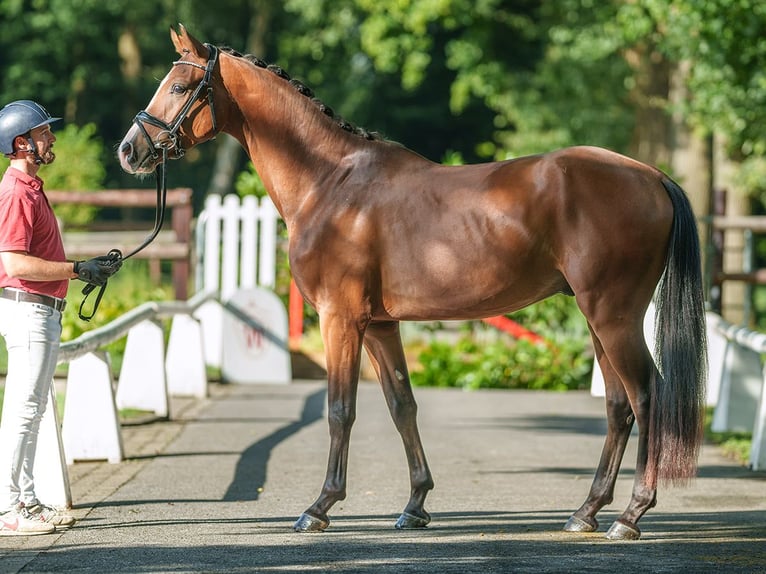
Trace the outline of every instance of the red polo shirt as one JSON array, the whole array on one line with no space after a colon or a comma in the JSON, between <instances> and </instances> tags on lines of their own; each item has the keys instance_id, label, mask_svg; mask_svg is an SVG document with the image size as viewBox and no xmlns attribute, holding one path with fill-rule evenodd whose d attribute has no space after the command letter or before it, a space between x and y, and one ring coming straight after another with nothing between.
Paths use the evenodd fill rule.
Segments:
<instances>
[{"instance_id":1,"label":"red polo shirt","mask_svg":"<svg viewBox=\"0 0 766 574\"><path fill-rule=\"evenodd\" d=\"M53 211L43 190L43 181L10 166L6 171L0 183L0 251L23 251L38 258L50 261L66 261L61 234ZM48 281L32 281L8 277L0 259L0 286L21 289L27 292L65 298L70 280Z\"/></svg>"}]
</instances>

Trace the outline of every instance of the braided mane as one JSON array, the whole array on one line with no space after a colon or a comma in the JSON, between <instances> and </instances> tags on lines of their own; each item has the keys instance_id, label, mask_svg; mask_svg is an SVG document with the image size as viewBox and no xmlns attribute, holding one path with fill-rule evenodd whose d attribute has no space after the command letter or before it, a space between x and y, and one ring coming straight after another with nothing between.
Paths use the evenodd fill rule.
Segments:
<instances>
[{"instance_id":1,"label":"braided mane","mask_svg":"<svg viewBox=\"0 0 766 574\"><path fill-rule=\"evenodd\" d=\"M358 127L348 122L334 112L333 109L314 96L313 90L298 80L292 79L288 73L281 67L273 64L269 64L256 56L250 54L244 55L231 48L223 45L220 50L230 55L242 58L256 66L268 70L289 83L301 94L309 98L319 109L323 113L335 121L340 128L344 130L355 134L368 140L383 140L384 138L377 132L370 132L363 128Z\"/></svg>"}]
</instances>

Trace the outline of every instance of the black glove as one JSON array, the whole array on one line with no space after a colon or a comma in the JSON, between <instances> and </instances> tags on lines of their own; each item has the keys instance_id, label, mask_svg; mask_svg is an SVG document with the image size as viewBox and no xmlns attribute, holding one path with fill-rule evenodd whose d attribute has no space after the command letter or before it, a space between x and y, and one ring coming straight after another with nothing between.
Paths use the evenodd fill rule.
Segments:
<instances>
[{"instance_id":1,"label":"black glove","mask_svg":"<svg viewBox=\"0 0 766 574\"><path fill-rule=\"evenodd\" d=\"M87 283L98 286L105 284L109 278L121 268L122 264L122 259L118 255L111 253L107 255L100 256L84 261L75 261L73 268L79 279Z\"/></svg>"}]
</instances>

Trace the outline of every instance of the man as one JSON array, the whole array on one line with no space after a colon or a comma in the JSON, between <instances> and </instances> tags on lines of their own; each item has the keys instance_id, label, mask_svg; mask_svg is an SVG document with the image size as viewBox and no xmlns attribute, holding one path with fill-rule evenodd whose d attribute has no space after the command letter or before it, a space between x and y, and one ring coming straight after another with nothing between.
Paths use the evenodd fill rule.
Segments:
<instances>
[{"instance_id":1,"label":"man","mask_svg":"<svg viewBox=\"0 0 766 574\"><path fill-rule=\"evenodd\" d=\"M61 316L70 279L78 278L90 284L101 285L121 267L121 261L107 256L76 262L66 260L61 235L52 209L43 190L43 182L37 175L40 166L52 163L56 157L52 150L56 138L49 125L61 118L53 118L41 105L29 100L11 102L0 110L0 152L10 158L10 164L0 183L0 321L0 334L4 338L8 352L8 371L6 379L0 450L5 454L0 462L0 486L7 486L11 500L0 500L0 535L27 535L51 533L75 524L72 517L40 502L35 495L33 469L39 426L49 395L60 344Z\"/></svg>"}]
</instances>

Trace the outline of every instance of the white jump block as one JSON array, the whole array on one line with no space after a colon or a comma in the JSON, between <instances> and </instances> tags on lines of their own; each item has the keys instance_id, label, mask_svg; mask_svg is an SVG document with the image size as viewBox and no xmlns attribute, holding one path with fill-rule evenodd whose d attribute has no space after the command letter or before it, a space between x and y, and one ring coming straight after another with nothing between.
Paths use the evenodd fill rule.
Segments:
<instances>
[{"instance_id":1,"label":"white jump block","mask_svg":"<svg viewBox=\"0 0 766 574\"><path fill-rule=\"evenodd\" d=\"M752 437L750 459L751 465L753 470L762 470L766 469L766 373L765 373L754 427Z\"/></svg>"},{"instance_id":2,"label":"white jump block","mask_svg":"<svg viewBox=\"0 0 766 574\"><path fill-rule=\"evenodd\" d=\"M36 496L45 504L59 508L71 508L72 503L69 479L62 443L54 388L52 384L47 407L41 421L33 470ZM9 468L13 441L8 435L8 426L3 424L0 428L0 464L4 468ZM10 420L10 411L13 399L13 388L6 387L3 408L3 422ZM9 498L8 484L0 484L0 500L3 506Z\"/></svg>"},{"instance_id":3,"label":"white jump block","mask_svg":"<svg viewBox=\"0 0 766 574\"><path fill-rule=\"evenodd\" d=\"M654 358L655 334L655 319L656 305L651 302L646 312L643 325L644 337L648 347ZM605 397L605 383L603 375L597 360L594 359L591 387L591 396L596 397Z\"/></svg>"},{"instance_id":4,"label":"white jump block","mask_svg":"<svg viewBox=\"0 0 766 574\"><path fill-rule=\"evenodd\" d=\"M728 340L721 332L720 327L723 323L723 319L718 315L711 312L706 312L706 328L708 347L708 365L709 363L706 403L707 406L716 406L719 399L721 384L724 374L724 364L726 356L726 351L729 344Z\"/></svg>"},{"instance_id":5,"label":"white jump block","mask_svg":"<svg viewBox=\"0 0 766 574\"><path fill-rule=\"evenodd\" d=\"M200 321L188 315L176 315L173 319L168 345L166 359L166 370L168 394L172 396L190 396L204 398L208 395L202 328Z\"/></svg>"},{"instance_id":6,"label":"white jump block","mask_svg":"<svg viewBox=\"0 0 766 574\"><path fill-rule=\"evenodd\" d=\"M749 432L753 430L754 423L763 384L763 376L760 355L748 347L733 343L729 343L726 347L718 399L711 424L711 429L715 432Z\"/></svg>"},{"instance_id":7,"label":"white jump block","mask_svg":"<svg viewBox=\"0 0 766 574\"><path fill-rule=\"evenodd\" d=\"M41 422L40 433L34 465L33 475L35 480L35 491L38 498L46 504L59 508L71 508L72 502L68 471L61 432L61 426L57 406L55 387L51 384L49 402Z\"/></svg>"},{"instance_id":8,"label":"white jump block","mask_svg":"<svg viewBox=\"0 0 766 574\"><path fill-rule=\"evenodd\" d=\"M224 381L244 384L267 383L288 384L292 378L290 353L288 345L288 324L287 313L283 304L277 295L265 288L255 287L236 291L227 302L223 325L222 377ZM251 320L249 324L236 315L243 313Z\"/></svg>"},{"instance_id":9,"label":"white jump block","mask_svg":"<svg viewBox=\"0 0 766 574\"><path fill-rule=\"evenodd\" d=\"M164 334L162 326L156 322L146 319L129 330L116 396L117 409L134 409L154 412L159 417L169 417L169 404L165 369L164 342Z\"/></svg>"},{"instance_id":10,"label":"white jump block","mask_svg":"<svg viewBox=\"0 0 766 574\"><path fill-rule=\"evenodd\" d=\"M202 305L195 311L193 316L200 321L202 326L203 344L205 364L216 368L220 368L222 363L223 331L223 309L221 305L218 301L208 301Z\"/></svg>"},{"instance_id":11,"label":"white jump block","mask_svg":"<svg viewBox=\"0 0 766 574\"><path fill-rule=\"evenodd\" d=\"M62 436L67 463L82 460L107 460L111 463L117 463L123 460L123 446L113 387L113 381L109 355L101 352L87 354L70 362L62 431Z\"/></svg>"}]
</instances>

